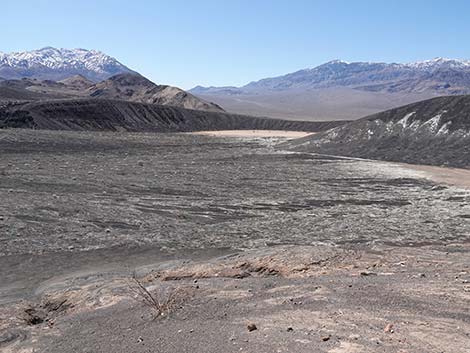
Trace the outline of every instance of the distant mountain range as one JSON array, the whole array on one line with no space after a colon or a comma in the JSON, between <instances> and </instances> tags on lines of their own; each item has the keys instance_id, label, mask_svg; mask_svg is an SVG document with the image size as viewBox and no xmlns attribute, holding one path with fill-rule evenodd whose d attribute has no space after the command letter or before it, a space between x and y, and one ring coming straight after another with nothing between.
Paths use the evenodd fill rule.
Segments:
<instances>
[{"instance_id":1,"label":"distant mountain range","mask_svg":"<svg viewBox=\"0 0 470 353\"><path fill-rule=\"evenodd\" d=\"M127 67L114 58L99 51L94 50L76 49L60 49L49 47L37 50L11 53L8 54L0 52L0 76L4 79L13 79L30 78L54 80L58 81L76 75L80 75L90 80L95 82L103 80L120 73L136 73Z\"/></svg>"},{"instance_id":2,"label":"distant mountain range","mask_svg":"<svg viewBox=\"0 0 470 353\"><path fill-rule=\"evenodd\" d=\"M264 79L239 87L205 87L197 86L189 91L193 94L220 104L230 111L289 118L299 118L315 120L352 119L408 103L443 95L470 94L470 61L437 58L432 60L405 64L362 62L349 63L344 61L335 60L311 69L306 69L278 77Z\"/></svg>"}]
</instances>

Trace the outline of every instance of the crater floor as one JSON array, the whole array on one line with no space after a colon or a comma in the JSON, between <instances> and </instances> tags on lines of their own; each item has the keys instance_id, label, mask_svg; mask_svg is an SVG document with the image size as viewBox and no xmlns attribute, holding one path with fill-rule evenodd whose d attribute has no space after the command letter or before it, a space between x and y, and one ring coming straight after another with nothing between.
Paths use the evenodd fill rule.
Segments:
<instances>
[{"instance_id":1,"label":"crater floor","mask_svg":"<svg viewBox=\"0 0 470 353\"><path fill-rule=\"evenodd\" d=\"M468 294L465 285L468 275L468 242L470 238L470 190L428 180L425 172L397 164L275 150L274 145L286 139L279 137L221 137L204 135L0 130L0 309L1 326L0 345L13 351L33 347L66 352L68 339L77 347L87 340L90 352L100 351L100 337L141 325L148 336L165 327L164 351L191 351L192 338L197 352L211 336L215 345L204 352L239 351L281 351L357 352L374 351L371 347L399 335L382 337L384 326L391 320L403 330L399 340L407 342L405 320L416 318L410 345L389 341L383 351L412 351L426 335L433 335L432 320L438 320L440 333L449 333L455 324L464 330L469 327ZM238 256L241 262L262 258L283 259L282 249L294 246L298 258L308 254L312 260L285 271L267 266L268 272L249 270L248 275L233 273L241 264L222 262L230 274L221 276L209 270L176 278L177 283L195 287L193 279L204 278L204 291L196 291L192 309L184 309L166 322L148 323L138 302L123 301L91 313L71 312L59 317L56 326L48 328L66 335L63 342L39 329L11 319L24 310L24 303L40 303L46 295L70 295L71 286L104 285L123 289L115 284L116 278L127 278L132 269L138 269L144 276L166 268L182 269L187 263L207 266L219 263L221 256ZM130 333L134 352L155 351L156 335L151 346L142 345L137 333ZM340 317L347 312L347 323L355 325L371 323L374 328L362 327L357 333L343 329ZM247 337L246 321L256 320L262 329ZM289 345L265 338L281 329ZM121 320L129 314L129 326L105 324L111 317ZM468 335L455 330L456 348L460 342L470 345ZM424 352L434 351L444 344L430 340ZM207 322L206 331L191 335L201 321ZM297 297L308 296L301 308L292 306ZM89 332L75 336L84 323L87 319ZM397 305L404 317L388 316ZM308 270L304 277L294 276L303 265ZM203 299L208 292L215 297L213 305ZM340 332L340 337L325 341L320 338ZM178 329L185 333L185 343L178 341ZM355 309L365 314L355 322ZM442 310L430 311L437 304L446 306ZM93 292L92 298L99 300L103 294ZM417 316L420 309L427 310L425 316ZM431 325L420 327L419 319ZM119 346L126 347L125 334ZM421 298L429 293L435 297Z\"/></svg>"}]
</instances>

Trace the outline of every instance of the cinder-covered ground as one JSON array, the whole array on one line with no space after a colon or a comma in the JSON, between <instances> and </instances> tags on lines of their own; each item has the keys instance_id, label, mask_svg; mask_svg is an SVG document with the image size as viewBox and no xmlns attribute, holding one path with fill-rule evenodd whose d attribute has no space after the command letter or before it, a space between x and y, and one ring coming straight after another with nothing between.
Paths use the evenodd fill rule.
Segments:
<instances>
[{"instance_id":1,"label":"cinder-covered ground","mask_svg":"<svg viewBox=\"0 0 470 353\"><path fill-rule=\"evenodd\" d=\"M0 349L9 352L320 352L470 352L470 271L468 241L470 237L470 191L440 184L425 179L423 173L394 164L279 151L272 148L281 138L227 138L181 134L143 134L4 130L0 132ZM136 279L169 308L169 313L154 319L151 308L138 294ZM255 324L257 329L249 332L248 325Z\"/></svg>"}]
</instances>

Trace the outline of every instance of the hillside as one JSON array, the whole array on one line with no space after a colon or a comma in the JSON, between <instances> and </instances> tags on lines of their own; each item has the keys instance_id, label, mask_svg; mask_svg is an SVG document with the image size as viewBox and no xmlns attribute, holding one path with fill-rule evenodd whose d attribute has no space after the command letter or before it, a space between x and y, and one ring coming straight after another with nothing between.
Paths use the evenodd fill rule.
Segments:
<instances>
[{"instance_id":1,"label":"hillside","mask_svg":"<svg viewBox=\"0 0 470 353\"><path fill-rule=\"evenodd\" d=\"M189 109L221 112L225 111L219 106L196 97L178 88L165 85L157 85L139 74L119 74L101 82L95 83L80 75L76 75L57 82L52 80L42 80L27 78L19 80L8 80L0 81L0 102L17 101L53 100L60 98L89 98L123 100L143 103L175 106Z\"/></svg>"},{"instance_id":2,"label":"hillside","mask_svg":"<svg viewBox=\"0 0 470 353\"><path fill-rule=\"evenodd\" d=\"M140 75L132 74L119 74L92 86L87 89L86 94L94 98L119 99L135 102L176 106L188 109L211 111L224 111L221 107L213 103L207 102L188 93L178 88L165 85L157 85Z\"/></svg>"},{"instance_id":3,"label":"hillside","mask_svg":"<svg viewBox=\"0 0 470 353\"><path fill-rule=\"evenodd\" d=\"M411 163L449 166L470 168L470 95L440 97L408 105L366 117L315 135L289 142L281 147L296 151L309 152Z\"/></svg>"},{"instance_id":4,"label":"hillside","mask_svg":"<svg viewBox=\"0 0 470 353\"><path fill-rule=\"evenodd\" d=\"M254 117L224 113L192 110L168 106L130 102L119 100L95 99L70 99L64 100L41 101L7 106L0 110L0 127L28 128L56 130L70 130L81 131L86 130L109 131L143 131L166 132L185 132L205 130L221 130L246 129L312 131L322 131L338 125L340 122L327 122L323 123L296 121L289 121Z\"/></svg>"},{"instance_id":5,"label":"hillside","mask_svg":"<svg viewBox=\"0 0 470 353\"><path fill-rule=\"evenodd\" d=\"M432 60L403 64L392 63L354 62L350 63L343 61L335 60L313 68L305 69L277 77L262 79L240 87L195 87L190 92L204 99L210 100L222 105L228 111L259 115L299 118L308 120L353 119L410 103L443 95L458 95L470 93L470 61L437 58Z\"/></svg>"},{"instance_id":6,"label":"hillside","mask_svg":"<svg viewBox=\"0 0 470 353\"><path fill-rule=\"evenodd\" d=\"M73 88L77 90L85 90L89 88L94 85L94 82L81 75L75 75L66 78L60 81L59 82L70 88Z\"/></svg>"}]
</instances>

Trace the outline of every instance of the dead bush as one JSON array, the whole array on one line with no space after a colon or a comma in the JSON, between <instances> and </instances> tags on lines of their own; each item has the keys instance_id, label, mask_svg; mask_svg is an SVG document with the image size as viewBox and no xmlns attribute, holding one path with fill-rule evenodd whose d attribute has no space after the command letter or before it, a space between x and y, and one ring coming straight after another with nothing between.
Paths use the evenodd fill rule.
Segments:
<instances>
[{"instance_id":1,"label":"dead bush","mask_svg":"<svg viewBox=\"0 0 470 353\"><path fill-rule=\"evenodd\" d=\"M134 273L128 283L130 291L133 295L133 298L142 303L146 306L151 309L153 318L154 320L160 318L166 317L176 310L182 307L182 306L191 296L191 289L187 287L173 287L161 285L150 291Z\"/></svg>"}]
</instances>

